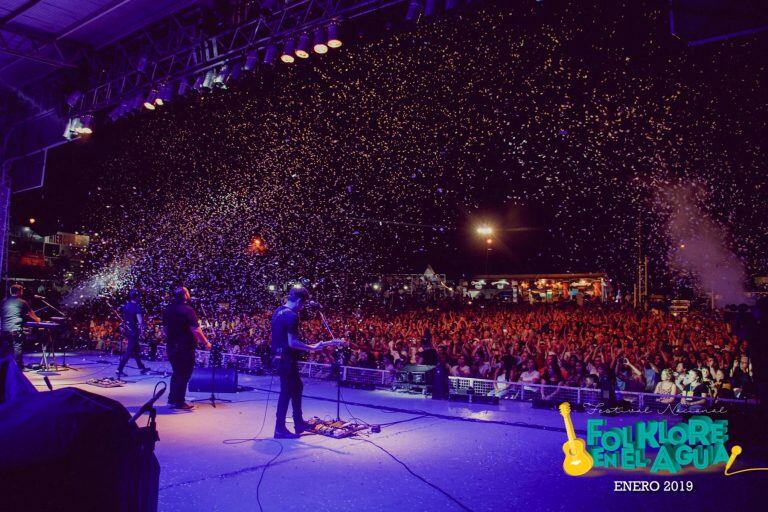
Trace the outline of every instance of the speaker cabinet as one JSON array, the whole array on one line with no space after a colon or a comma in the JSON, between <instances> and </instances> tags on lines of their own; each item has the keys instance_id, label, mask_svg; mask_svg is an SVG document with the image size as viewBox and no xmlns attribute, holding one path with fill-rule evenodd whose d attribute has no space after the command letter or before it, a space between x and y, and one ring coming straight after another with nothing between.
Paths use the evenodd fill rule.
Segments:
<instances>
[{"instance_id":1,"label":"speaker cabinet","mask_svg":"<svg viewBox=\"0 0 768 512\"><path fill-rule=\"evenodd\" d=\"M193 373L188 385L188 391L194 392L234 393L238 391L238 374L236 369L232 368L196 368Z\"/></svg>"}]
</instances>

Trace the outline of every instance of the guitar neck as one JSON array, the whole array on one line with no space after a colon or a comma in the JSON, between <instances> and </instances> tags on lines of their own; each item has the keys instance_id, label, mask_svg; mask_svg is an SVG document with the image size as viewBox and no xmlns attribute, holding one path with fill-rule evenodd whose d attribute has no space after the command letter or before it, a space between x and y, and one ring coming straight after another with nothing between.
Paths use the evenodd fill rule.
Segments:
<instances>
[{"instance_id":1,"label":"guitar neck","mask_svg":"<svg viewBox=\"0 0 768 512\"><path fill-rule=\"evenodd\" d=\"M573 425L571 420L570 413L566 414L562 414L565 424L567 435L569 441L575 441L576 437Z\"/></svg>"}]
</instances>

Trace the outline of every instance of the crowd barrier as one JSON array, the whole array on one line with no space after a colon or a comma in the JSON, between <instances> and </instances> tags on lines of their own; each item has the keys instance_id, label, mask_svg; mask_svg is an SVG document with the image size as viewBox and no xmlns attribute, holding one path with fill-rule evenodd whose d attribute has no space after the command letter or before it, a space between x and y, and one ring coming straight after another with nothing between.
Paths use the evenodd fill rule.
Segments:
<instances>
[{"instance_id":1,"label":"crowd barrier","mask_svg":"<svg viewBox=\"0 0 768 512\"><path fill-rule=\"evenodd\" d=\"M501 400L533 401L542 400L557 403L567 401L573 405L580 405L588 409L606 409L611 402L610 398L600 389L584 388L515 382L511 383L500 383L492 380L451 376L448 381L453 392L469 395L492 397L497 397ZM624 411L649 411L663 413L677 413L681 404L681 396L660 395L642 392L616 391L614 396ZM342 366L340 369L342 382L364 386L379 387L392 387L395 383L395 373L391 371L356 367ZM264 367L260 356L222 353L222 365L236 367L242 372L255 373L262 371ZM328 380L337 378L333 371L333 365L313 362L299 362L299 372L303 377ZM709 410L717 410L721 407L731 409L735 407L744 408L756 406L758 401L741 399L709 397L699 408ZM199 349L196 353L197 364L207 366L210 356L210 352ZM165 346L159 344L156 355L158 359L166 359ZM145 351L149 348L143 345Z\"/></svg>"}]
</instances>

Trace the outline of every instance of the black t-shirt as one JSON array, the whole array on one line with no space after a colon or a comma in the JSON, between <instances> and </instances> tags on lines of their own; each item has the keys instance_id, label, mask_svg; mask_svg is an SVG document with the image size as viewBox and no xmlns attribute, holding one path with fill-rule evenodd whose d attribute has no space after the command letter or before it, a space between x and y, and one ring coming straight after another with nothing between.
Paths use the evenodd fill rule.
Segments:
<instances>
[{"instance_id":1,"label":"black t-shirt","mask_svg":"<svg viewBox=\"0 0 768 512\"><path fill-rule=\"evenodd\" d=\"M21 330L27 316L32 310L28 303L23 299L16 297L7 297L2 303L0 312L2 324L2 331L7 332L15 332Z\"/></svg>"},{"instance_id":2,"label":"black t-shirt","mask_svg":"<svg viewBox=\"0 0 768 512\"><path fill-rule=\"evenodd\" d=\"M122 309L123 326L125 334L128 336L136 336L140 335L138 315L143 315L143 311L139 303L132 301L125 304Z\"/></svg>"},{"instance_id":3,"label":"black t-shirt","mask_svg":"<svg viewBox=\"0 0 768 512\"><path fill-rule=\"evenodd\" d=\"M697 383L694 388L693 384L688 385L684 393L686 396L697 397L705 397L709 396L709 392L707 384L702 383Z\"/></svg>"},{"instance_id":4,"label":"black t-shirt","mask_svg":"<svg viewBox=\"0 0 768 512\"><path fill-rule=\"evenodd\" d=\"M175 353L189 351L194 352L196 345L195 338L192 331L199 326L197 316L193 308L187 304L173 303L167 306L164 311L162 320L166 335L167 349L169 353Z\"/></svg>"},{"instance_id":5,"label":"black t-shirt","mask_svg":"<svg viewBox=\"0 0 768 512\"><path fill-rule=\"evenodd\" d=\"M299 338L299 318L298 314L286 306L280 306L273 315L271 321L271 351L273 356L280 356L283 363L294 361L298 358L288 344L288 334L291 333L294 337Z\"/></svg>"}]
</instances>

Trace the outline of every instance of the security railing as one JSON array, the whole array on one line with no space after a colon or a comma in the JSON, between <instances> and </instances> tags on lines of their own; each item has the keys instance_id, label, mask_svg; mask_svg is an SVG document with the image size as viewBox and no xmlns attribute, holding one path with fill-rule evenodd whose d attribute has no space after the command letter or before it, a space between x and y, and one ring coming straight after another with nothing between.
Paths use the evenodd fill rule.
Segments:
<instances>
[{"instance_id":1,"label":"security railing","mask_svg":"<svg viewBox=\"0 0 768 512\"><path fill-rule=\"evenodd\" d=\"M681 395L664 395L641 392L617 391L611 397L609 392L594 388L585 388L516 382L507 383L484 379L450 376L449 383L452 394L497 398L501 400L534 401L544 401L558 404L565 401L597 412L615 408L620 412L650 412L676 414L699 411L718 411L722 408L727 409L753 407L759 404L753 399L707 397L704 404L692 406L689 401L701 401L699 397L685 397ZM340 366L341 382L373 387L393 387L397 385L394 371L345 366ZM261 356L221 353L222 365L229 367L236 367L242 372L255 373L263 371L264 367ZM298 364L300 373L303 377L326 380L335 380L338 374L334 370L334 365L305 361ZM196 350L196 363L207 367L211 355L209 351ZM166 360L166 346L158 344L156 354L159 359ZM148 351L148 345L141 344L144 351Z\"/></svg>"}]
</instances>

